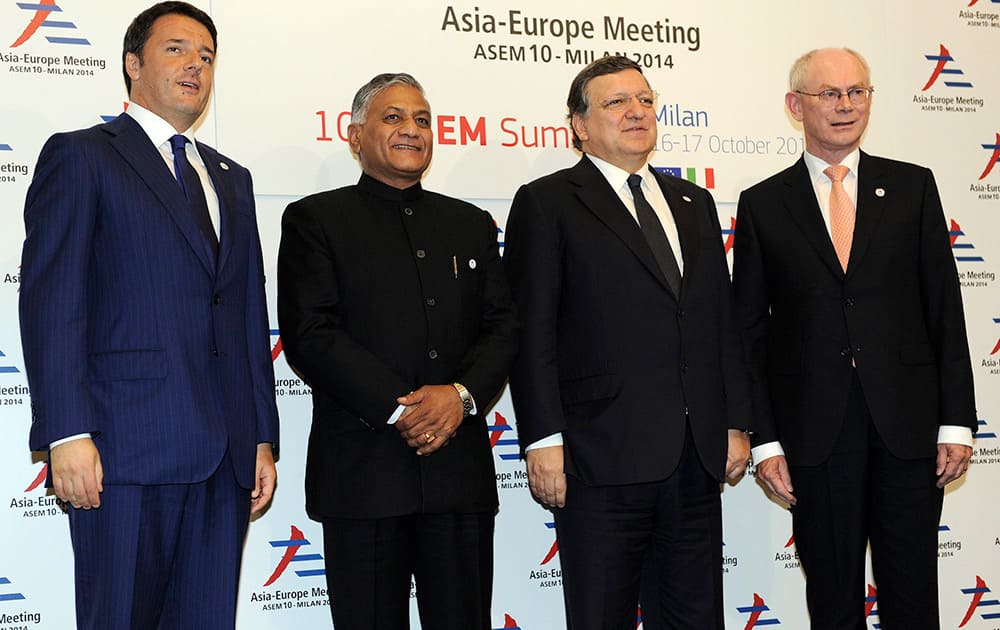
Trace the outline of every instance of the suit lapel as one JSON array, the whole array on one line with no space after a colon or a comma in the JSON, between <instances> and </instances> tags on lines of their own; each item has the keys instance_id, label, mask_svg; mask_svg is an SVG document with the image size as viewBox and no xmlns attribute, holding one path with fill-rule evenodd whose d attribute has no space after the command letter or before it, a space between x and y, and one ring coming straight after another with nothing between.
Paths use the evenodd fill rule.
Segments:
<instances>
[{"instance_id":1,"label":"suit lapel","mask_svg":"<svg viewBox=\"0 0 1000 630\"><path fill-rule=\"evenodd\" d=\"M216 265L211 261L204 245L204 240L189 210L189 206L184 194L170 170L165 164L162 156L136 121L127 115L123 114L105 126L105 130L112 135L111 145L137 174L150 190L176 224L196 255L202 262L208 273L214 275Z\"/></svg>"},{"instance_id":2,"label":"suit lapel","mask_svg":"<svg viewBox=\"0 0 1000 630\"><path fill-rule=\"evenodd\" d=\"M198 147L216 192L219 204L220 221L219 230L219 250L217 268L222 269L232 249L235 233L235 210L236 204L230 167L215 150L198 142Z\"/></svg>"},{"instance_id":3,"label":"suit lapel","mask_svg":"<svg viewBox=\"0 0 1000 630\"><path fill-rule=\"evenodd\" d=\"M861 152L858 170L858 181L855 229L847 271L848 277L856 271L871 243L875 229L883 213L887 197L886 175L887 171L884 163Z\"/></svg>"},{"instance_id":4,"label":"suit lapel","mask_svg":"<svg viewBox=\"0 0 1000 630\"><path fill-rule=\"evenodd\" d=\"M785 183L789 190L785 198L785 208L794 222L822 260L836 276L842 278L844 274L820 209L816 196L804 159L800 157L797 163L786 172Z\"/></svg>"},{"instance_id":5,"label":"suit lapel","mask_svg":"<svg viewBox=\"0 0 1000 630\"><path fill-rule=\"evenodd\" d=\"M695 270L700 251L699 227L696 214L692 211L693 207L693 201L691 197L682 193L671 179L658 173L651 169L658 182L666 200L676 226L680 243L681 252L674 252L675 256L680 256L683 261L683 267L681 293L684 294L684 279Z\"/></svg>"},{"instance_id":6,"label":"suit lapel","mask_svg":"<svg viewBox=\"0 0 1000 630\"><path fill-rule=\"evenodd\" d=\"M630 250L667 291L672 294L649 246L646 242L637 223L599 169L584 156L570 171L569 182L578 187L577 197L582 204L614 233Z\"/></svg>"}]
</instances>

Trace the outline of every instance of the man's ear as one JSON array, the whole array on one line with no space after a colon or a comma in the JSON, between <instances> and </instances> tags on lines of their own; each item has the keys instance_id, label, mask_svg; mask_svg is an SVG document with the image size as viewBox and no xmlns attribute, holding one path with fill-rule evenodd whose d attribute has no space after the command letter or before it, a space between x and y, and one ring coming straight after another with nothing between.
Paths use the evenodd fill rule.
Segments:
<instances>
[{"instance_id":1,"label":"man's ear","mask_svg":"<svg viewBox=\"0 0 1000 630\"><path fill-rule=\"evenodd\" d=\"M794 119L799 122L803 121L802 105L801 101L802 95L791 91L785 94L785 101L786 105Z\"/></svg>"}]
</instances>

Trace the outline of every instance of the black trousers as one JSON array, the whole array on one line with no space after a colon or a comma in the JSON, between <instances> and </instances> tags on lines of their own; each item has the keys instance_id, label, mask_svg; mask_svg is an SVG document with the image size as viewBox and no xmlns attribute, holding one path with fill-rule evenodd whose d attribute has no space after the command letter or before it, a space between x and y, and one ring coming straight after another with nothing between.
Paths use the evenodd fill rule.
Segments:
<instances>
[{"instance_id":1,"label":"black trousers","mask_svg":"<svg viewBox=\"0 0 1000 630\"><path fill-rule=\"evenodd\" d=\"M661 481L620 486L589 486L569 475L565 508L555 510L568 630L635 630L640 599L645 630L720 630L724 627L722 589L722 532L720 486L703 468L688 430L681 461L670 477Z\"/></svg>"},{"instance_id":2,"label":"black trousers","mask_svg":"<svg viewBox=\"0 0 1000 630\"><path fill-rule=\"evenodd\" d=\"M882 630L938 630L937 552L938 530L944 491L936 487L935 457L904 461L892 455L875 429L861 387L855 374L843 428L830 459L815 467L790 467L790 474L798 504L792 508L793 530L799 557L807 578L806 593L812 630L865 630L869 627L864 616L866 547L870 543L879 617Z\"/></svg>"},{"instance_id":3,"label":"black trousers","mask_svg":"<svg viewBox=\"0 0 1000 630\"><path fill-rule=\"evenodd\" d=\"M326 575L334 625L337 630L406 630L409 626L411 575L416 585L416 596L421 626L425 630L490 630L490 610L493 570L494 514L419 514L377 519L328 519L323 522Z\"/></svg>"}]
</instances>

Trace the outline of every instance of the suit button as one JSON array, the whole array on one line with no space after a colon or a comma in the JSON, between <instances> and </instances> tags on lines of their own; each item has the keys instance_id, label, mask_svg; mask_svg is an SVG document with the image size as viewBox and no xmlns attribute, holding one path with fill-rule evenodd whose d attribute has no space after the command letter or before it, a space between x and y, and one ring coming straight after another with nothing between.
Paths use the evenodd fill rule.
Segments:
<instances>
[{"instance_id":1,"label":"suit button","mask_svg":"<svg viewBox=\"0 0 1000 630\"><path fill-rule=\"evenodd\" d=\"M688 363L686 362L682 362L680 366L680 370L682 373L686 373L688 371L689 367Z\"/></svg>"},{"instance_id":2,"label":"suit button","mask_svg":"<svg viewBox=\"0 0 1000 630\"><path fill-rule=\"evenodd\" d=\"M427 298L425 301L426 305L432 307L436 305L436 302L435 298L430 297L432 298Z\"/></svg>"},{"instance_id":3,"label":"suit button","mask_svg":"<svg viewBox=\"0 0 1000 630\"><path fill-rule=\"evenodd\" d=\"M862 347L863 346L859 345L855 347L854 352L856 354L858 354L862 352Z\"/></svg>"},{"instance_id":4,"label":"suit button","mask_svg":"<svg viewBox=\"0 0 1000 630\"><path fill-rule=\"evenodd\" d=\"M433 349L428 352L428 357L431 359L436 359L438 356L438 352L434 349Z\"/></svg>"},{"instance_id":5,"label":"suit button","mask_svg":"<svg viewBox=\"0 0 1000 630\"><path fill-rule=\"evenodd\" d=\"M679 309L677 312L677 316L678 318L682 318L685 316L685 312L683 309Z\"/></svg>"},{"instance_id":6,"label":"suit button","mask_svg":"<svg viewBox=\"0 0 1000 630\"><path fill-rule=\"evenodd\" d=\"M413 211L411 208L407 207L403 209L404 215L411 216L413 215Z\"/></svg>"},{"instance_id":7,"label":"suit button","mask_svg":"<svg viewBox=\"0 0 1000 630\"><path fill-rule=\"evenodd\" d=\"M416 255L418 259L424 259L426 255L425 250L421 249L416 250Z\"/></svg>"},{"instance_id":8,"label":"suit button","mask_svg":"<svg viewBox=\"0 0 1000 630\"><path fill-rule=\"evenodd\" d=\"M851 297L847 297L844 302L846 307L851 308L855 306L855 298Z\"/></svg>"},{"instance_id":9,"label":"suit button","mask_svg":"<svg viewBox=\"0 0 1000 630\"><path fill-rule=\"evenodd\" d=\"M213 304L218 305L222 303L222 299L220 295L216 294L213 299Z\"/></svg>"},{"instance_id":10,"label":"suit button","mask_svg":"<svg viewBox=\"0 0 1000 630\"><path fill-rule=\"evenodd\" d=\"M844 348L840 349L840 356L846 358L851 356L851 352L850 348Z\"/></svg>"},{"instance_id":11,"label":"suit button","mask_svg":"<svg viewBox=\"0 0 1000 630\"><path fill-rule=\"evenodd\" d=\"M219 356L219 352L217 348L213 348L211 352L214 357L218 357Z\"/></svg>"}]
</instances>

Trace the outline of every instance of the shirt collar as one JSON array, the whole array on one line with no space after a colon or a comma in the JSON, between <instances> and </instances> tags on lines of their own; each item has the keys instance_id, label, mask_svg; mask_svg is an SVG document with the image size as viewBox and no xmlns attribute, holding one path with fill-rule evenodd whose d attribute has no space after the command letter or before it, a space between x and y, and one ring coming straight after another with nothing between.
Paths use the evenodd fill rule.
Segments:
<instances>
[{"instance_id":1,"label":"shirt collar","mask_svg":"<svg viewBox=\"0 0 1000 630\"><path fill-rule=\"evenodd\" d=\"M615 191L620 191L627 186L627 179L632 174L604 160L590 154L584 154L595 165ZM648 190L653 190L653 185L655 182L654 176L646 164L637 174L641 177L645 185L644 188Z\"/></svg>"},{"instance_id":2,"label":"shirt collar","mask_svg":"<svg viewBox=\"0 0 1000 630\"><path fill-rule=\"evenodd\" d=\"M810 176L811 181L829 183L831 179L823 172L830 164L808 152L804 152L803 157ZM849 171L848 176L852 175L857 178L858 167L860 159L860 148L857 148L846 156L839 164L848 167Z\"/></svg>"},{"instance_id":3,"label":"shirt collar","mask_svg":"<svg viewBox=\"0 0 1000 630\"><path fill-rule=\"evenodd\" d=\"M151 140L155 146L159 147L168 142L170 138L178 133L166 120L149 110L135 103L130 101L127 108L126 113L136 121ZM182 133L193 145L197 147L193 126Z\"/></svg>"}]
</instances>

